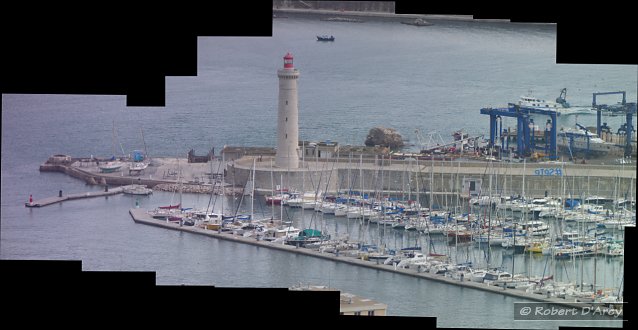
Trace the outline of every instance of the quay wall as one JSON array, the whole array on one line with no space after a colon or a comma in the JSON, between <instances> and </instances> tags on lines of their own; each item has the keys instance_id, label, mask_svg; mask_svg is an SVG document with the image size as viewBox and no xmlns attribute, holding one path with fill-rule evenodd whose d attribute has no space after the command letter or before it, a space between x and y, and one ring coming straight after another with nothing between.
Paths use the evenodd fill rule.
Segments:
<instances>
[{"instance_id":1,"label":"quay wall","mask_svg":"<svg viewBox=\"0 0 638 330\"><path fill-rule=\"evenodd\" d=\"M346 192L350 189L374 194L397 195L407 198L416 199L418 194L422 201L432 192L435 205L454 205L457 195L464 199L469 195L488 194L508 196L521 195L532 197L541 197L545 195L581 197L596 195L613 198L632 198L636 185L636 165L592 165L588 164L484 162L456 160L449 161L415 160L377 160L337 162L329 159L302 162L302 167L295 169L282 169L274 167L269 158L244 157L220 166L225 172L225 183L251 190L250 182L254 171L256 192L269 195L279 187L300 191L320 191L324 193ZM117 185L142 184L152 188L159 184L178 184L178 177L165 178L160 174L178 166L162 159L167 165L149 167L147 175L131 176L124 173L99 173L98 168L77 166L72 163L45 163L40 166L40 171L52 171L61 172L84 181L88 184ZM188 178L205 178L211 167L199 164L181 164L185 189L188 184ZM211 177L206 181L199 181L196 186L200 188L215 181ZM198 189L206 192L211 189Z\"/></svg>"},{"instance_id":2,"label":"quay wall","mask_svg":"<svg viewBox=\"0 0 638 330\"><path fill-rule=\"evenodd\" d=\"M431 190L437 196L455 196L461 193L460 198L467 198L470 186L474 188L472 195L493 193L508 196L522 195L530 197L541 197L545 195L583 197L594 195L610 197L631 197L635 191L636 183L636 166L535 163L524 164L450 161L420 161L417 167L416 162L398 161L394 160L392 165L380 166L374 163L350 164L327 162L318 162L305 169L286 170L273 168L268 165L261 167L255 162L255 190L269 194L277 185L299 191L319 191L332 193L349 189L373 193L396 194L411 194L414 200L418 194L427 196ZM251 159L241 159L228 168L228 176L237 183L244 184L252 177L253 163ZM444 197L434 197L444 199L437 201L439 205L445 201ZM454 202L448 198L447 203Z\"/></svg>"},{"instance_id":3,"label":"quay wall","mask_svg":"<svg viewBox=\"0 0 638 330\"><path fill-rule=\"evenodd\" d=\"M80 179L91 185L109 185L118 186L134 184L138 184L145 185L150 188L162 183L171 183L172 181L161 180L144 178L144 177L131 178L130 176L120 176L102 175L98 173L94 173L71 166L68 164L50 164L46 163L39 166L39 170L43 172L59 172L64 173L75 178Z\"/></svg>"}]
</instances>

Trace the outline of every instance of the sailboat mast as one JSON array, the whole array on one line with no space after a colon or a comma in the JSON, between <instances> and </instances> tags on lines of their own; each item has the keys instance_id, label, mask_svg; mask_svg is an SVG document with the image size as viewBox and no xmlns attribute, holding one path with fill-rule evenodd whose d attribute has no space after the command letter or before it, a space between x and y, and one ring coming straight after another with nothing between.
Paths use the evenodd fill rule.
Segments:
<instances>
[{"instance_id":1,"label":"sailboat mast","mask_svg":"<svg viewBox=\"0 0 638 330\"><path fill-rule=\"evenodd\" d=\"M513 247L512 254L512 274L516 273L515 272L515 266L516 242L516 235L517 231L516 226L516 222L514 222L513 225L513 242L512 249Z\"/></svg>"},{"instance_id":2,"label":"sailboat mast","mask_svg":"<svg viewBox=\"0 0 638 330\"><path fill-rule=\"evenodd\" d=\"M401 201L405 201L405 180L407 169L407 165L405 161L403 164L404 169L402 173L402 182L401 197Z\"/></svg>"},{"instance_id":3,"label":"sailboat mast","mask_svg":"<svg viewBox=\"0 0 638 330\"><path fill-rule=\"evenodd\" d=\"M221 200L221 218L223 224L224 209L225 189L225 176L226 170L225 155L226 154L222 153L222 161L223 167L221 179L221 193L222 197Z\"/></svg>"},{"instance_id":4,"label":"sailboat mast","mask_svg":"<svg viewBox=\"0 0 638 330\"><path fill-rule=\"evenodd\" d=\"M256 160L257 159L253 158L252 181L251 194L251 206L250 221L251 223L254 217L254 204L255 180L255 172Z\"/></svg>"},{"instance_id":5,"label":"sailboat mast","mask_svg":"<svg viewBox=\"0 0 638 330\"><path fill-rule=\"evenodd\" d=\"M522 187L522 195L524 201L525 199L525 185L526 163L526 159L524 159L523 162L523 170Z\"/></svg>"},{"instance_id":6,"label":"sailboat mast","mask_svg":"<svg viewBox=\"0 0 638 330\"><path fill-rule=\"evenodd\" d=\"M488 223L487 250L487 255L488 263L490 262L491 256L491 247L490 243L491 235L491 227L492 205L492 188L493 174L494 170L492 160L491 161L490 159L489 164L491 171L489 178L489 182L488 205ZM479 234L481 234L480 231L480 225L479 228Z\"/></svg>"},{"instance_id":7,"label":"sailboat mast","mask_svg":"<svg viewBox=\"0 0 638 330\"><path fill-rule=\"evenodd\" d=\"M302 231L305 227L304 206L305 200L305 176L306 170L305 165L306 167L305 160L305 156L304 158L305 152L305 147L302 156L302 162L304 165L304 169L302 172L302 181L301 202L301 225ZM272 160L271 163L272 165Z\"/></svg>"},{"instance_id":8,"label":"sailboat mast","mask_svg":"<svg viewBox=\"0 0 638 330\"><path fill-rule=\"evenodd\" d=\"M359 211L361 212L362 217L360 221L359 222L359 239L362 240L363 244L367 243L366 242L364 228L363 212L364 204L363 180L364 180L363 176L362 165L362 155L360 155L359 170L359 174L360 188L361 186L360 193L360 207Z\"/></svg>"},{"instance_id":9,"label":"sailboat mast","mask_svg":"<svg viewBox=\"0 0 638 330\"><path fill-rule=\"evenodd\" d=\"M147 149L147 145L146 145L144 136L143 129L144 128L140 127L141 135L144 147L144 156L146 159L150 159L150 157L148 155Z\"/></svg>"},{"instance_id":10,"label":"sailboat mast","mask_svg":"<svg viewBox=\"0 0 638 330\"><path fill-rule=\"evenodd\" d=\"M381 185L380 183L381 189L381 196L380 200L381 200L380 206L382 214L385 213L385 204L386 206L384 192L385 192L384 185L384 155L380 156L382 157L380 166L381 170ZM379 219L377 217L377 229L378 247L381 248L382 244ZM385 232L383 237L385 238ZM385 227L384 225L384 229L385 231Z\"/></svg>"},{"instance_id":11,"label":"sailboat mast","mask_svg":"<svg viewBox=\"0 0 638 330\"><path fill-rule=\"evenodd\" d=\"M346 214L347 228L346 233L349 238L350 235L350 229L349 218L347 214L351 209L351 201L352 184L350 176L352 164L352 152L350 152L349 155L349 159L347 175L347 180L348 190L346 206Z\"/></svg>"},{"instance_id":12,"label":"sailboat mast","mask_svg":"<svg viewBox=\"0 0 638 330\"><path fill-rule=\"evenodd\" d=\"M273 175L272 158L271 159L271 169L270 173L271 183L271 218L274 219L274 197L274 179Z\"/></svg>"},{"instance_id":13,"label":"sailboat mast","mask_svg":"<svg viewBox=\"0 0 638 330\"><path fill-rule=\"evenodd\" d=\"M433 191L434 183L433 185L434 180L433 167L433 159L431 164L430 171L430 180L429 199L429 207L431 210L433 203ZM417 167L418 165L418 158L417 160Z\"/></svg>"},{"instance_id":14,"label":"sailboat mast","mask_svg":"<svg viewBox=\"0 0 638 330\"><path fill-rule=\"evenodd\" d=\"M416 163L417 167L416 180L416 201L414 204L417 208L417 217L420 217L420 195L419 191L420 191L419 187L420 169L418 162L418 158L417 157ZM416 246L420 247L419 243L417 240L416 245ZM431 186L429 190L432 190ZM418 240L418 235L417 238Z\"/></svg>"},{"instance_id":15,"label":"sailboat mast","mask_svg":"<svg viewBox=\"0 0 638 330\"><path fill-rule=\"evenodd\" d=\"M112 152L114 158L115 156L115 124L114 119L112 122Z\"/></svg>"},{"instance_id":16,"label":"sailboat mast","mask_svg":"<svg viewBox=\"0 0 638 330\"><path fill-rule=\"evenodd\" d=\"M181 209L182 205L182 190L183 192L182 185L182 180L181 175L182 173L180 163L178 157L178 172L179 190L179 206Z\"/></svg>"}]
</instances>

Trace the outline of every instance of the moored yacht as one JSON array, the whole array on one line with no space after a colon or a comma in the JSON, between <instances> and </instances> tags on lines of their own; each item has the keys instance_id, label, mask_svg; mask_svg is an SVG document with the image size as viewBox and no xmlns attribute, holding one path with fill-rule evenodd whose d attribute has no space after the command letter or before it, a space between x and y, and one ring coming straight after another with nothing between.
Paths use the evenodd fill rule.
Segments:
<instances>
[{"instance_id":1,"label":"moored yacht","mask_svg":"<svg viewBox=\"0 0 638 330\"><path fill-rule=\"evenodd\" d=\"M566 115L584 113L594 113L594 110L590 107L571 107L569 103L566 100L566 88L563 88L560 95L555 102L539 98L531 95L531 91L526 95L521 96L517 104L523 107L554 111L558 112L562 115Z\"/></svg>"}]
</instances>

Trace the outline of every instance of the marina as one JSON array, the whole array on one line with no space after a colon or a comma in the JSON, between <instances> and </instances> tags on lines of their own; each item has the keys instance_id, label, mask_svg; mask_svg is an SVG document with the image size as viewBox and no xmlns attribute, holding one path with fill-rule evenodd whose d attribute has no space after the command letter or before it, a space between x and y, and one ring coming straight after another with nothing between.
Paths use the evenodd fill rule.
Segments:
<instances>
[{"instance_id":1,"label":"marina","mask_svg":"<svg viewBox=\"0 0 638 330\"><path fill-rule=\"evenodd\" d=\"M235 147L222 149L220 161L212 151L206 156L196 156L191 148L187 160L156 157L147 160L140 152L133 160L114 156L106 161L94 158L76 158L61 154L51 156L40 168L41 172L62 172L92 184L110 185L132 182L116 191L134 195L149 195L152 191L145 187L161 185L179 194L179 201L149 211L139 208L139 199L129 212L134 222L333 261L435 281L517 298L575 308L580 303L604 303L606 309L616 311L623 308L622 285L600 288L594 271L594 283L585 283L583 273L579 281L554 279L554 273L515 272L516 254L531 255L525 261L534 269L532 254L540 254L554 269L563 260L584 263L583 258L604 258L607 263L624 256L624 232L626 227L635 227L635 166L577 164L571 154L570 162L558 161L557 106L550 109L534 102L546 102L530 98L531 105L510 105L506 108L482 108L479 113L490 115L490 142L466 138L463 131L454 132L455 142L434 148L424 147L419 154L389 153L390 145L346 146L342 152L339 143L299 141L297 80L300 76L291 53L286 53L277 74L280 83L276 148L243 149ZM550 115L545 131L545 156L534 156L536 137L529 115ZM516 148L504 148L503 129L497 125L500 116L517 117ZM188 207L182 201L185 183L188 191L211 194L206 208ZM387 227L394 232L413 233L414 246L387 242ZM587 156L608 151L590 147L590 143L604 145L604 141L580 125L586 140ZM492 264L492 249L500 249L501 259L511 253L512 263L510 272ZM255 198L271 189L263 201L273 209L269 218L262 210L259 220L255 211ZM223 205L229 181L233 182L231 196L241 199L231 207ZM381 141L397 140L395 130L375 128L381 135ZM315 227L306 226L303 211L307 209L322 216L310 218ZM630 129L622 155L628 159L632 157ZM635 103L626 106L627 126L631 129ZM347 218L345 235L338 232L338 216ZM433 252L434 246L446 243L447 253ZM286 206L301 208L302 213L284 212ZM250 213L241 207L244 197L250 201ZM215 209L217 194L222 196L221 210ZM573 132L568 150L577 150ZM476 257L476 253L487 249L485 260ZM44 205L29 199L28 207ZM356 234L350 226L351 221L358 225ZM334 219L334 232L326 223ZM459 253L465 247L465 262ZM279 216L275 216L275 205L279 205ZM347 161L341 158L341 152L347 153ZM63 201L47 198L46 203ZM122 169L128 162L128 175ZM500 149L495 141L501 136ZM555 219L551 225L544 219ZM563 234L575 230L574 235Z\"/></svg>"},{"instance_id":2,"label":"marina","mask_svg":"<svg viewBox=\"0 0 638 330\"><path fill-rule=\"evenodd\" d=\"M361 15L331 11L316 16L272 9L281 19L273 20L272 38L198 38L198 77L185 79L176 76L166 80L166 109L128 108L119 96L6 95L3 99L2 259L81 259L86 271L154 271L159 285L213 285L221 287L288 287L301 282L335 287L385 304L383 315L436 316L441 327L544 328L585 323L513 320L514 302L540 302L576 308L580 303L599 303L617 308L624 304L625 240L635 225L636 151L633 114L635 75L622 66L564 66L555 64L555 26L473 21L471 17L447 20L433 15ZM397 150L379 145L362 146L372 128L393 127L407 145ZM593 102L613 104L598 112L590 97L598 91L627 90L626 101L616 103L614 94ZM548 94L568 102L565 87L570 91L569 108L547 99ZM331 35L340 38L334 42L317 42ZM619 320L593 325L622 326ZM400 23L433 23L421 28ZM144 153L138 135L143 126Z\"/></svg>"},{"instance_id":3,"label":"marina","mask_svg":"<svg viewBox=\"0 0 638 330\"><path fill-rule=\"evenodd\" d=\"M241 235L236 235L231 232L222 232L218 230L210 230L193 226L185 226L175 222L159 221L151 217L145 209L129 209L132 219L137 223L213 237L213 238L227 240L267 248L290 252L343 263L406 275L440 282L448 284L466 287L514 297L523 299L581 308L583 306L568 300L554 297L550 297L550 291L544 290L537 293L529 293L523 290L509 289L505 286L493 285L489 283L478 283L472 280L471 275L455 279L449 276L428 272L423 272L418 268L409 268L397 267L397 263L390 264L378 261L389 257L382 258L354 257L348 256L344 251L340 253L329 253L297 246L261 240ZM619 308L619 304L614 308Z\"/></svg>"}]
</instances>

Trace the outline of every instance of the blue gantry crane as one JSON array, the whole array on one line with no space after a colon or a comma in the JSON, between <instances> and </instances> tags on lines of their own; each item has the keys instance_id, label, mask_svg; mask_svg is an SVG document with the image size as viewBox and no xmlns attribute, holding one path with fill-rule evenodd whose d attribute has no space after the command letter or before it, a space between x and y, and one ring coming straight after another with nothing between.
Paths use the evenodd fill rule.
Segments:
<instances>
[{"instance_id":1,"label":"blue gantry crane","mask_svg":"<svg viewBox=\"0 0 638 330\"><path fill-rule=\"evenodd\" d=\"M631 145L633 130L633 116L636 112L637 107L635 102L630 103L626 102L626 91L617 91L615 92L597 92L593 93L592 107L597 110L597 122L596 131L598 136L601 137L602 130L601 119L602 111L608 111L616 113L624 113L626 118L626 122L623 126L626 135L624 153L624 157L630 157L632 149ZM622 95L622 101L615 105L597 104L597 96L604 95L615 95L617 94Z\"/></svg>"},{"instance_id":2,"label":"blue gantry crane","mask_svg":"<svg viewBox=\"0 0 638 330\"><path fill-rule=\"evenodd\" d=\"M504 140L502 137L503 132L502 123L502 117L510 117L517 118L516 153L517 157L523 157L530 156L533 150L542 150L548 155L550 160L557 160L557 118L561 114L554 110L548 110L521 106L513 103L509 103L507 108L486 108L480 109L480 114L485 114L490 116L490 147L494 147L497 140L497 136L501 138L501 150L505 149ZM550 117L547 121L545 128L545 146L539 148L535 147L533 119L530 115L545 115Z\"/></svg>"}]
</instances>

